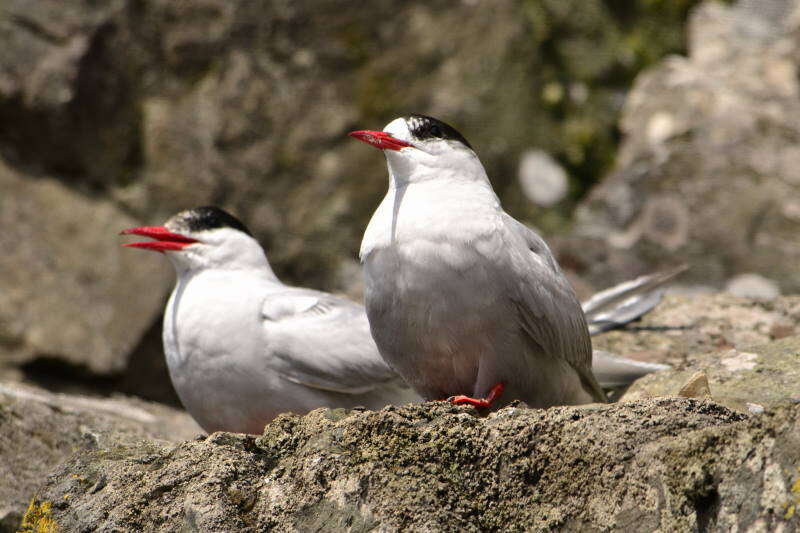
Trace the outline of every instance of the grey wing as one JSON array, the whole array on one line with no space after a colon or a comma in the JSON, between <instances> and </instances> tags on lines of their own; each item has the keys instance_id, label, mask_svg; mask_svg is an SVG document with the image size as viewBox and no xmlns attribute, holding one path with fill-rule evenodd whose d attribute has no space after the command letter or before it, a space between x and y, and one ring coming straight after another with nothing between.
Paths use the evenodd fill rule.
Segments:
<instances>
[{"instance_id":1,"label":"grey wing","mask_svg":"<svg viewBox=\"0 0 800 533\"><path fill-rule=\"evenodd\" d=\"M602 387L609 388L615 388L629 385L639 378L650 373L671 368L670 365L633 360L601 350L594 350L593 357L592 371L595 377Z\"/></svg>"},{"instance_id":2,"label":"grey wing","mask_svg":"<svg viewBox=\"0 0 800 533\"><path fill-rule=\"evenodd\" d=\"M514 301L519 311L521 322L531 341L539 346L542 352L565 360L576 370L586 390L599 402L608 401L592 373L592 347L585 317L581 305L567 279L563 274L545 242L534 232L505 213L503 220L506 237L510 242L506 245L509 251L514 286L510 287Z\"/></svg>"},{"instance_id":3,"label":"grey wing","mask_svg":"<svg viewBox=\"0 0 800 533\"><path fill-rule=\"evenodd\" d=\"M262 307L262 321L266 344L271 356L271 363L276 371L286 379L306 386L323 390L349 394L363 394L392 381L400 381L399 376L383 361L371 336L368 321L363 307L349 300L326 293L286 286L286 290L271 293L265 297Z\"/></svg>"}]
</instances>

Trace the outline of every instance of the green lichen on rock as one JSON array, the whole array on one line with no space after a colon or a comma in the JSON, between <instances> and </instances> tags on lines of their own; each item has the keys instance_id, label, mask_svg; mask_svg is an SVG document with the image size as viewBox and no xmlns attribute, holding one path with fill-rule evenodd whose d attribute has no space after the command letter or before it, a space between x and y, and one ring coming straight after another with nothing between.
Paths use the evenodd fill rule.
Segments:
<instances>
[{"instance_id":1,"label":"green lichen on rock","mask_svg":"<svg viewBox=\"0 0 800 533\"><path fill-rule=\"evenodd\" d=\"M18 533L58 533L59 528L52 515L52 503L48 501L37 502L35 498L32 499L19 527Z\"/></svg>"},{"instance_id":2,"label":"green lichen on rock","mask_svg":"<svg viewBox=\"0 0 800 533\"><path fill-rule=\"evenodd\" d=\"M689 355L706 353L735 348L741 350L800 334L800 296L786 296L767 301L750 300L725 294L695 294L691 295L667 295L658 307L627 328L609 332L593 338L593 344L595 348L646 360L669 363L683 369Z\"/></svg>"}]
</instances>

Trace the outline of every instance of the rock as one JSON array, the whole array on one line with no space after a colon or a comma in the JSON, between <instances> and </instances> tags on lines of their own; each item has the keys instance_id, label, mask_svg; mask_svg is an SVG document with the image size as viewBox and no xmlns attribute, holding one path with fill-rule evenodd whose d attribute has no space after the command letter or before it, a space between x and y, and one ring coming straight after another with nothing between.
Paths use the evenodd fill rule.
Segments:
<instances>
[{"instance_id":1,"label":"rock","mask_svg":"<svg viewBox=\"0 0 800 533\"><path fill-rule=\"evenodd\" d=\"M130 223L158 225L180 209L210 203L222 205L243 218L265 245L277 273L288 281L327 290L359 290L350 273L363 230L387 185L383 159L345 136L354 128L379 128L396 116L414 111L438 115L460 127L480 152L500 194L517 215L552 217L550 226L563 225L568 202L555 214L544 214L521 197L512 162L532 146L546 150L577 179L575 191L610 162L616 142L617 102L641 67L683 45L682 26L690 0L672 6L637 0L622 12L599 0L539 0L502 3L487 18L475 2L371 3L206 0L168 1L4 0L0 16L0 164L25 184L3 188L3 204L25 203L30 190L45 186L65 191L15 214L27 249L41 243L33 257L13 252L1 266L21 277L46 272L45 280L78 281L61 299L47 282L14 287L26 295L22 314L47 321L47 325L16 317L16 302L0 302L13 323L0 327L0 355L21 362L37 359L76 364L93 378L104 378L123 369L144 330L153 332L140 346L157 346L159 313L171 274L168 266L134 251L117 251L116 233ZM67 251L47 249L61 229L83 222L96 206L102 216ZM63 301L98 314L95 322L62 306ZM39 213L72 216L41 225ZM160 398L169 392L164 388L142 393ZM161 357L160 350L144 353L152 362Z\"/></svg>"},{"instance_id":2,"label":"rock","mask_svg":"<svg viewBox=\"0 0 800 533\"><path fill-rule=\"evenodd\" d=\"M179 440L193 437L201 431L187 413L158 405L123 397L108 399L50 393L42 389L10 382L0 382L0 531L15 531L34 491L57 465L65 460L78 448L109 449L122 444L133 445L145 439Z\"/></svg>"},{"instance_id":3,"label":"rock","mask_svg":"<svg viewBox=\"0 0 800 533\"><path fill-rule=\"evenodd\" d=\"M689 356L683 364L675 368L648 375L635 382L622 397L622 401L677 394L694 373L707 375L706 387L714 401L743 412L759 412L776 406L797 395L800 390L800 337L789 337L774 342L742 349L732 349Z\"/></svg>"},{"instance_id":4,"label":"rock","mask_svg":"<svg viewBox=\"0 0 800 533\"><path fill-rule=\"evenodd\" d=\"M615 404L535 410L511 407L479 419L474 410L435 403L368 411L317 410L304 417L283 416L268 425L260 438L218 432L203 440L170 445L151 443L81 451L50 475L33 500L38 513L49 505L48 518L64 530L235 531L542 530L546 529L652 531L795 530L799 518L790 515L800 496L791 489L799 477L800 404L782 405L755 417L736 413L710 401L673 398Z\"/></svg>"},{"instance_id":5,"label":"rock","mask_svg":"<svg viewBox=\"0 0 800 533\"><path fill-rule=\"evenodd\" d=\"M775 298L780 295L780 289L775 282L761 275L752 273L745 273L736 276L728 281L725 287L725 292L743 298L750 298L760 300L767 300Z\"/></svg>"},{"instance_id":6,"label":"rock","mask_svg":"<svg viewBox=\"0 0 800 533\"><path fill-rule=\"evenodd\" d=\"M550 156L542 150L529 150L522 155L518 171L518 179L523 192L530 201L542 207L549 207L561 201L566 195L568 191L568 177L564 169Z\"/></svg>"},{"instance_id":7,"label":"rock","mask_svg":"<svg viewBox=\"0 0 800 533\"><path fill-rule=\"evenodd\" d=\"M745 351L749 347L800 334L797 325L800 321L800 296L784 296L768 301L755 301L724 294L668 294L659 306L638 321L621 330L612 331L592 338L595 348L637 359L683 366L690 355L737 348ZM684 379L671 393L675 393L689 378L686 374ZM713 393L716 387L712 381L711 388Z\"/></svg>"},{"instance_id":8,"label":"rock","mask_svg":"<svg viewBox=\"0 0 800 533\"><path fill-rule=\"evenodd\" d=\"M796 243L800 228L800 149L796 143L800 130L800 30L800 3L796 0L742 0L732 3L707 2L693 12L689 28L689 57L670 57L639 76L625 104L621 124L624 137L615 169L594 189L576 211L575 237L569 237L559 245L561 255L569 258L569 264L592 285L601 287L683 260L691 266L683 281L722 288L731 277L751 272L771 278L782 293L800 292L800 273ZM774 286L758 290L775 295Z\"/></svg>"},{"instance_id":9,"label":"rock","mask_svg":"<svg viewBox=\"0 0 800 533\"><path fill-rule=\"evenodd\" d=\"M361 232L386 186L383 162L344 136L354 126L378 128L396 116L413 110L438 115L459 125L480 150L501 194L514 199L520 190L507 166L532 146L542 147L584 178L591 168L608 164L614 149L617 101L641 66L683 45L682 24L691 0L678 7L655 7L639 1L622 15L598 0L511 2L495 10L492 17L475 17L479 6L470 2L353 6L328 1L309 5L277 1L192 0L178 4L161 0L142 2L134 9L119 0L97 4L80 0L29 2L14 0L0 14L0 27L7 45L0 54L0 117L14 119L0 122L0 152L17 167L42 169L111 196L147 222L160 222L179 209L208 202L224 203L252 225L258 235L268 239L279 271L330 284L337 262L356 251ZM446 35L436 30L443 26L454 29Z\"/></svg>"},{"instance_id":10,"label":"rock","mask_svg":"<svg viewBox=\"0 0 800 533\"><path fill-rule=\"evenodd\" d=\"M710 398L712 397L707 375L704 371L696 371L689 379L677 392L677 396L687 398Z\"/></svg>"},{"instance_id":11,"label":"rock","mask_svg":"<svg viewBox=\"0 0 800 533\"><path fill-rule=\"evenodd\" d=\"M0 246L3 250L0 259L0 350L3 365L23 365L39 358L52 359L101 375L121 372L128 365L128 357L163 306L163 296L173 277L161 258L140 256L137 261L130 261L130 251L120 247L119 231L138 222L112 202L83 194L53 179L42 176L35 180L14 171L0 160L0 228Z\"/></svg>"}]
</instances>

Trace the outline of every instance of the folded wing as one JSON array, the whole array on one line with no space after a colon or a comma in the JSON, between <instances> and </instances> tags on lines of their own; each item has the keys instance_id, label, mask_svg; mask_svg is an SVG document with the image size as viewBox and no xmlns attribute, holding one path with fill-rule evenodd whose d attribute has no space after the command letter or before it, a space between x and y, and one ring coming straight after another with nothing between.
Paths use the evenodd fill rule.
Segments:
<instances>
[{"instance_id":1,"label":"folded wing","mask_svg":"<svg viewBox=\"0 0 800 533\"><path fill-rule=\"evenodd\" d=\"M532 343L539 346L543 354L561 358L570 364L578 374L587 392L600 402L608 400L591 372L592 352L591 343L581 305L545 243L537 234L505 213L502 220L509 245L513 284L510 288L513 300L517 307L522 325Z\"/></svg>"},{"instance_id":2,"label":"folded wing","mask_svg":"<svg viewBox=\"0 0 800 533\"><path fill-rule=\"evenodd\" d=\"M284 290L267 295L262 306L262 318L266 345L269 352L271 367L286 379L313 388L347 394L362 394L394 381L400 381L399 377L381 358L371 336L367 319L362 307L352 301L325 293L288 287Z\"/></svg>"}]
</instances>

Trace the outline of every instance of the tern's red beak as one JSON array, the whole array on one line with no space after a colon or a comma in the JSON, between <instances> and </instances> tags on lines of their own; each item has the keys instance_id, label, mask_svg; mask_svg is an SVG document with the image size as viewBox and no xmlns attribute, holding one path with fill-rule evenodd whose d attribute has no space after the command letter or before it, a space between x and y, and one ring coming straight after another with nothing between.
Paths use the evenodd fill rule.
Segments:
<instances>
[{"instance_id":1,"label":"tern's red beak","mask_svg":"<svg viewBox=\"0 0 800 533\"><path fill-rule=\"evenodd\" d=\"M166 228L162 226L154 226L152 227L138 227L126 229L119 233L125 235L130 234L148 237L155 239L154 241L136 242L125 244L122 246L146 249L160 252L181 250L185 247L198 241L180 234L171 232Z\"/></svg>"},{"instance_id":2,"label":"tern's red beak","mask_svg":"<svg viewBox=\"0 0 800 533\"><path fill-rule=\"evenodd\" d=\"M348 135L361 141L383 150L391 150L398 151L403 148L412 146L411 144L396 138L395 138L388 133L381 131L360 130L351 132Z\"/></svg>"}]
</instances>

